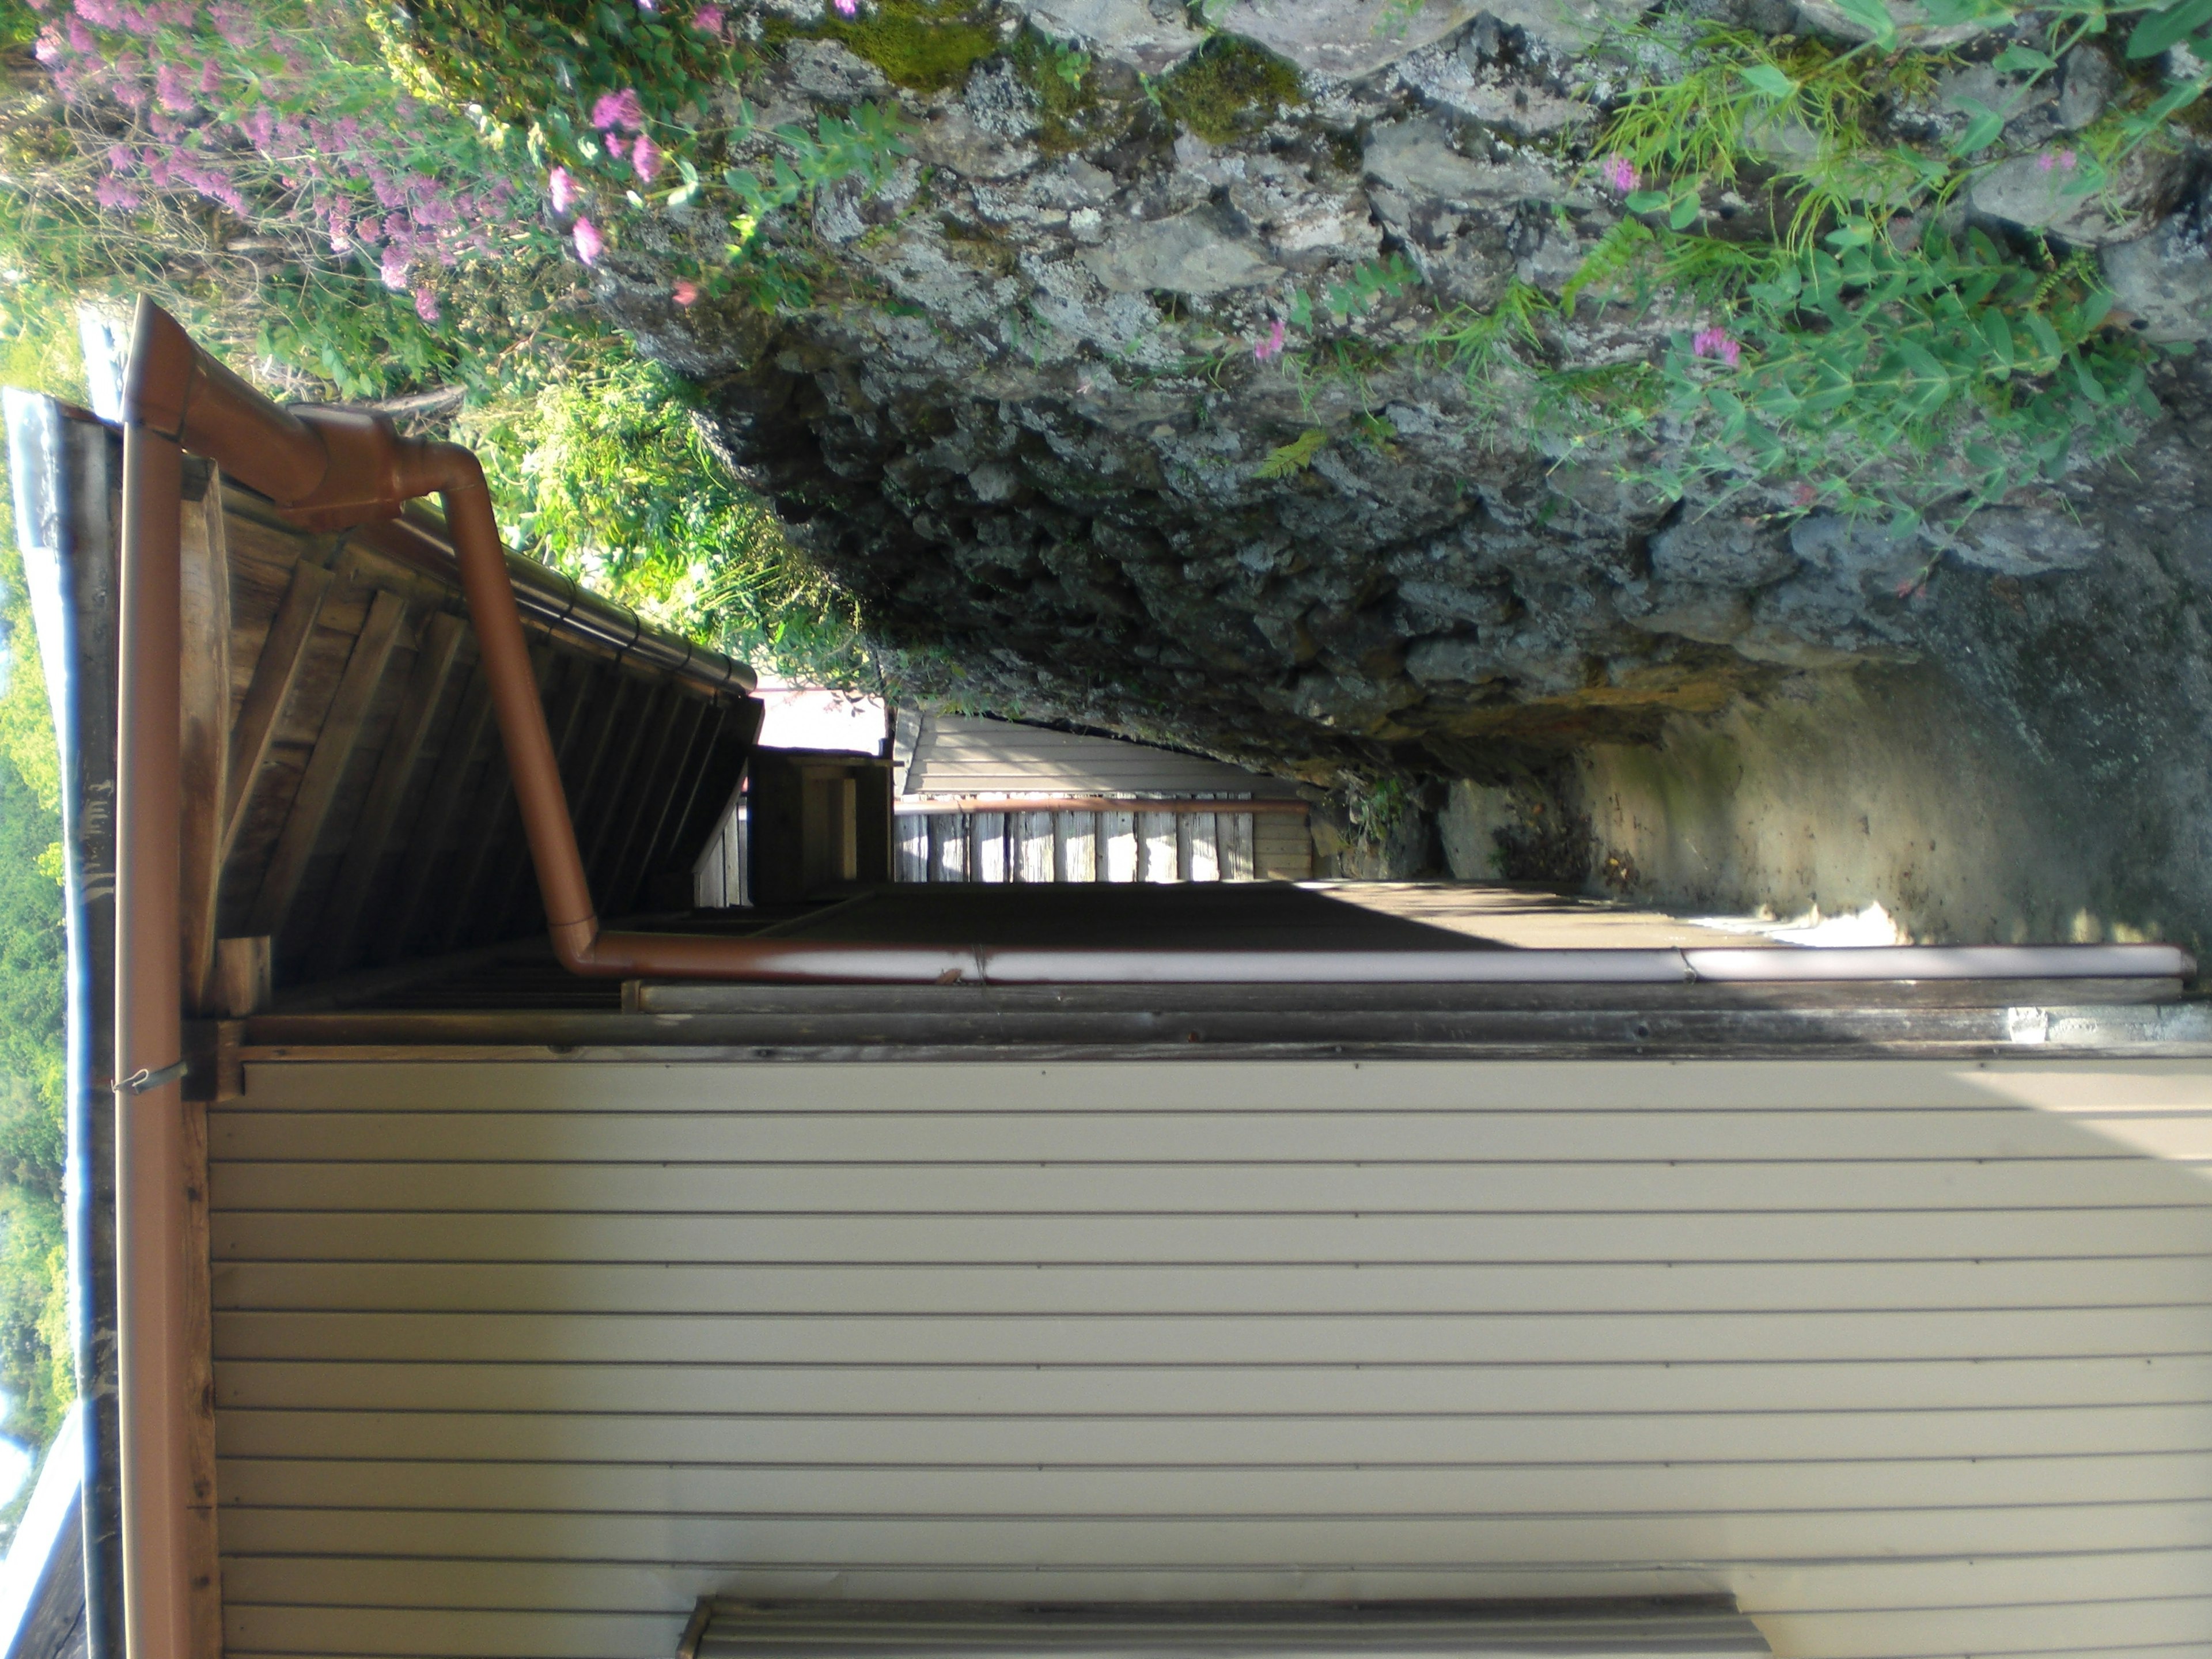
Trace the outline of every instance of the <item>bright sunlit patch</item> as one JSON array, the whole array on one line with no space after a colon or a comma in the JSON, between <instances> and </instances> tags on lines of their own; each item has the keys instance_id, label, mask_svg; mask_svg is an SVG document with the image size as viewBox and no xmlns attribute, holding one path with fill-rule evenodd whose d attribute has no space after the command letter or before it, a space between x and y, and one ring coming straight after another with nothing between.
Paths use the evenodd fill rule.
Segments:
<instances>
[{"instance_id":1,"label":"bright sunlit patch","mask_svg":"<svg viewBox=\"0 0 2212 1659\"><path fill-rule=\"evenodd\" d=\"M1782 943L1824 948L1906 945L1913 941L1877 901L1857 911L1825 916L1817 905L1797 917L1784 919L1726 915L1688 918L1694 925L1722 931L1761 934Z\"/></svg>"}]
</instances>

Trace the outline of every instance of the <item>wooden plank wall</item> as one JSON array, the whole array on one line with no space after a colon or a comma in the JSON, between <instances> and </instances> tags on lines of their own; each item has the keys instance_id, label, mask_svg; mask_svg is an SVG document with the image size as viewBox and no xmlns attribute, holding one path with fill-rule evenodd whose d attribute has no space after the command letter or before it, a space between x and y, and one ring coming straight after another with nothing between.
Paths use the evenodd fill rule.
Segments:
<instances>
[{"instance_id":1,"label":"wooden plank wall","mask_svg":"<svg viewBox=\"0 0 2212 1659\"><path fill-rule=\"evenodd\" d=\"M669 1659L695 1596L1168 1600L1733 1594L1787 1656L2197 1655L2212 1642L2212 1062L1842 1062L932 1064L262 1063L211 1120L216 1370L228 1651L234 1655L544 1656Z\"/></svg>"},{"instance_id":2,"label":"wooden plank wall","mask_svg":"<svg viewBox=\"0 0 2212 1659\"><path fill-rule=\"evenodd\" d=\"M1292 784L1206 758L1119 739L1062 732L1016 722L965 716L925 714L915 728L911 761L899 787L902 793L945 795L1073 793L1179 795L1254 793L1292 795Z\"/></svg>"},{"instance_id":3,"label":"wooden plank wall","mask_svg":"<svg viewBox=\"0 0 2212 1659\"><path fill-rule=\"evenodd\" d=\"M226 486L219 525L228 549L229 783L216 829L222 855L213 932L226 937L270 936L278 984L325 978L353 968L514 938L544 926L536 887L474 647L456 587L356 541L304 534L282 523L258 498ZM696 687L538 628L534 650L581 847L603 915L687 902L681 885L734 793L759 715L757 702L712 701Z\"/></svg>"}]
</instances>

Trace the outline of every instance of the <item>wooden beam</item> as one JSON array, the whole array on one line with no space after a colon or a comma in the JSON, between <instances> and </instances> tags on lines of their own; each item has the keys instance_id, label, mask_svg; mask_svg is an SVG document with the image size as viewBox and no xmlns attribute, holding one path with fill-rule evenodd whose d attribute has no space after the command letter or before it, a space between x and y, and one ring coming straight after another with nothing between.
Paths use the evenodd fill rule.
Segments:
<instances>
[{"instance_id":1,"label":"wooden beam","mask_svg":"<svg viewBox=\"0 0 2212 1659\"><path fill-rule=\"evenodd\" d=\"M230 738L220 861L227 861L243 823L254 784L274 740L279 720L303 662L332 580L330 571L304 561L296 566L264 642L249 688Z\"/></svg>"},{"instance_id":2,"label":"wooden beam","mask_svg":"<svg viewBox=\"0 0 2212 1659\"><path fill-rule=\"evenodd\" d=\"M413 937L418 914L442 866L441 855L447 830L462 800L465 784L484 756L487 742L496 742L489 688L480 674L474 674L464 691L460 706L445 738L417 818L405 842L409 854L398 891L376 939L373 954L380 963L404 955L408 940Z\"/></svg>"},{"instance_id":3,"label":"wooden beam","mask_svg":"<svg viewBox=\"0 0 2212 1659\"><path fill-rule=\"evenodd\" d=\"M645 898L651 908L659 908L659 900L649 888L670 860L677 857L676 849L696 809L704 782L732 712L727 704L714 704L702 720L700 735L689 756L684 773L678 777L670 797L670 809L641 864L642 878L649 886Z\"/></svg>"},{"instance_id":4,"label":"wooden beam","mask_svg":"<svg viewBox=\"0 0 2212 1659\"><path fill-rule=\"evenodd\" d=\"M354 826L317 935L313 970L319 978L348 966L353 957L359 923L400 810L445 693L465 629L459 617L440 612L426 624L420 650L367 797Z\"/></svg>"},{"instance_id":5,"label":"wooden beam","mask_svg":"<svg viewBox=\"0 0 2212 1659\"><path fill-rule=\"evenodd\" d=\"M619 839L638 816L635 791L657 762L668 720L673 716L680 693L665 681L639 681L640 698L636 717L632 723L636 737L624 746L617 764L598 792L603 797L581 849L589 880L596 895L608 884L612 855L619 852Z\"/></svg>"},{"instance_id":6,"label":"wooden beam","mask_svg":"<svg viewBox=\"0 0 2212 1659\"><path fill-rule=\"evenodd\" d=\"M405 616L405 602L395 594L378 591L320 731L264 877L246 933L269 934L280 940L300 885L362 732Z\"/></svg>"},{"instance_id":7,"label":"wooden beam","mask_svg":"<svg viewBox=\"0 0 2212 1659\"><path fill-rule=\"evenodd\" d=\"M215 969L219 894L227 823L223 814L229 783L231 600L220 481L210 469L201 499L181 504L180 614L182 662L180 687L182 811L179 829L180 863L179 920L182 996L188 1011L204 1012Z\"/></svg>"},{"instance_id":8,"label":"wooden beam","mask_svg":"<svg viewBox=\"0 0 2212 1659\"><path fill-rule=\"evenodd\" d=\"M634 804L619 835L611 840L603 888L595 889L594 898L604 919L621 914L619 902L635 888L633 874L641 840L656 826L666 791L672 764L680 764L707 705L701 701L677 693L666 707L650 740L649 754L625 793Z\"/></svg>"}]
</instances>

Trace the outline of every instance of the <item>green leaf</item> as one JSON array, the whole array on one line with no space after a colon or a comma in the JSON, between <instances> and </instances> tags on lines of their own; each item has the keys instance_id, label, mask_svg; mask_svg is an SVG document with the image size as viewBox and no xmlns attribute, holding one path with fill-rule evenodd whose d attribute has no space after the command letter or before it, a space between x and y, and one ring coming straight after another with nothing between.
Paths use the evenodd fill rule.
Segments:
<instances>
[{"instance_id":1,"label":"green leaf","mask_svg":"<svg viewBox=\"0 0 2212 1659\"><path fill-rule=\"evenodd\" d=\"M2000 136L2004 124L2004 116L1976 100L1961 99L1959 105L1971 115L1966 127L1950 140L1947 147L1951 153L1962 155L1970 155L1988 147ZM2195 3L2212 4L2212 0L2191 0Z\"/></svg>"},{"instance_id":2,"label":"green leaf","mask_svg":"<svg viewBox=\"0 0 2212 1659\"><path fill-rule=\"evenodd\" d=\"M1794 95L1798 89L1797 83L1778 67L1770 64L1761 63L1740 70L1741 77L1755 91L1771 98L1785 98Z\"/></svg>"},{"instance_id":3,"label":"green leaf","mask_svg":"<svg viewBox=\"0 0 2212 1659\"><path fill-rule=\"evenodd\" d=\"M1868 31L1876 46L1886 52L1893 48L1896 41L1896 25L1882 0L1836 0L1837 8L1849 19Z\"/></svg>"},{"instance_id":4,"label":"green leaf","mask_svg":"<svg viewBox=\"0 0 2212 1659\"><path fill-rule=\"evenodd\" d=\"M2069 354L2069 360L2083 394L2092 404L2101 405L2108 401L2108 395L2105 388L2077 354Z\"/></svg>"},{"instance_id":5,"label":"green leaf","mask_svg":"<svg viewBox=\"0 0 2212 1659\"><path fill-rule=\"evenodd\" d=\"M1701 210L1701 204L1697 195L1692 192L1686 194L1672 204L1668 216L1668 223L1673 229L1679 231L1687 229L1697 219Z\"/></svg>"},{"instance_id":6,"label":"green leaf","mask_svg":"<svg viewBox=\"0 0 2212 1659\"><path fill-rule=\"evenodd\" d=\"M2015 43L2008 47L1994 60L1994 67L2002 73L2045 72L2057 68L2057 60L2049 55L2021 44Z\"/></svg>"},{"instance_id":7,"label":"green leaf","mask_svg":"<svg viewBox=\"0 0 2212 1659\"><path fill-rule=\"evenodd\" d=\"M2014 364L2013 341L2009 325L2001 313L1992 311L1984 314L1981 325L1981 333L1989 348L1990 353L2002 370L2008 374Z\"/></svg>"},{"instance_id":8,"label":"green leaf","mask_svg":"<svg viewBox=\"0 0 2212 1659\"><path fill-rule=\"evenodd\" d=\"M1669 199L1665 192L1649 190L1640 190L1629 193L1625 201L1625 206L1632 214L1641 214L1656 211L1668 206Z\"/></svg>"},{"instance_id":9,"label":"green leaf","mask_svg":"<svg viewBox=\"0 0 2212 1659\"><path fill-rule=\"evenodd\" d=\"M2145 15L2131 33L2125 49L2127 57L2134 60L2156 56L2180 41L2212 20L2212 0L2183 0L2179 3Z\"/></svg>"},{"instance_id":10,"label":"green leaf","mask_svg":"<svg viewBox=\"0 0 2212 1659\"><path fill-rule=\"evenodd\" d=\"M2041 355L2055 360L2061 355L2063 348L2057 334L2047 319L2039 312L2030 311L2023 314L2023 319L2034 337Z\"/></svg>"},{"instance_id":11,"label":"green leaf","mask_svg":"<svg viewBox=\"0 0 2212 1659\"><path fill-rule=\"evenodd\" d=\"M2084 300L2080 308L2080 326L2083 331L2093 330L2103 322L2111 311L2114 303L2114 296L2109 290L2094 289Z\"/></svg>"}]
</instances>

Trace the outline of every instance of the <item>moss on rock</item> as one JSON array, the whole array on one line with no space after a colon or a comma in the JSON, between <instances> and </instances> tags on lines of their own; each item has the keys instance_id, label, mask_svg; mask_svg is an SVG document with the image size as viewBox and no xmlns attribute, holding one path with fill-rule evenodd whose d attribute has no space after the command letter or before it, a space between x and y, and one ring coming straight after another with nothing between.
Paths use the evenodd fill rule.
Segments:
<instances>
[{"instance_id":1,"label":"moss on rock","mask_svg":"<svg viewBox=\"0 0 2212 1659\"><path fill-rule=\"evenodd\" d=\"M1218 35L1166 76L1158 86L1159 99L1170 114L1194 134L1210 143L1225 143L1274 119L1285 107L1304 102L1302 80L1297 67L1255 43L1235 36Z\"/></svg>"},{"instance_id":2,"label":"moss on rock","mask_svg":"<svg viewBox=\"0 0 2212 1659\"><path fill-rule=\"evenodd\" d=\"M957 0L878 0L871 14L848 20L831 15L816 32L820 38L834 40L877 67L894 83L915 91L933 92L963 83L975 64L1001 49L998 35L974 8Z\"/></svg>"}]
</instances>

